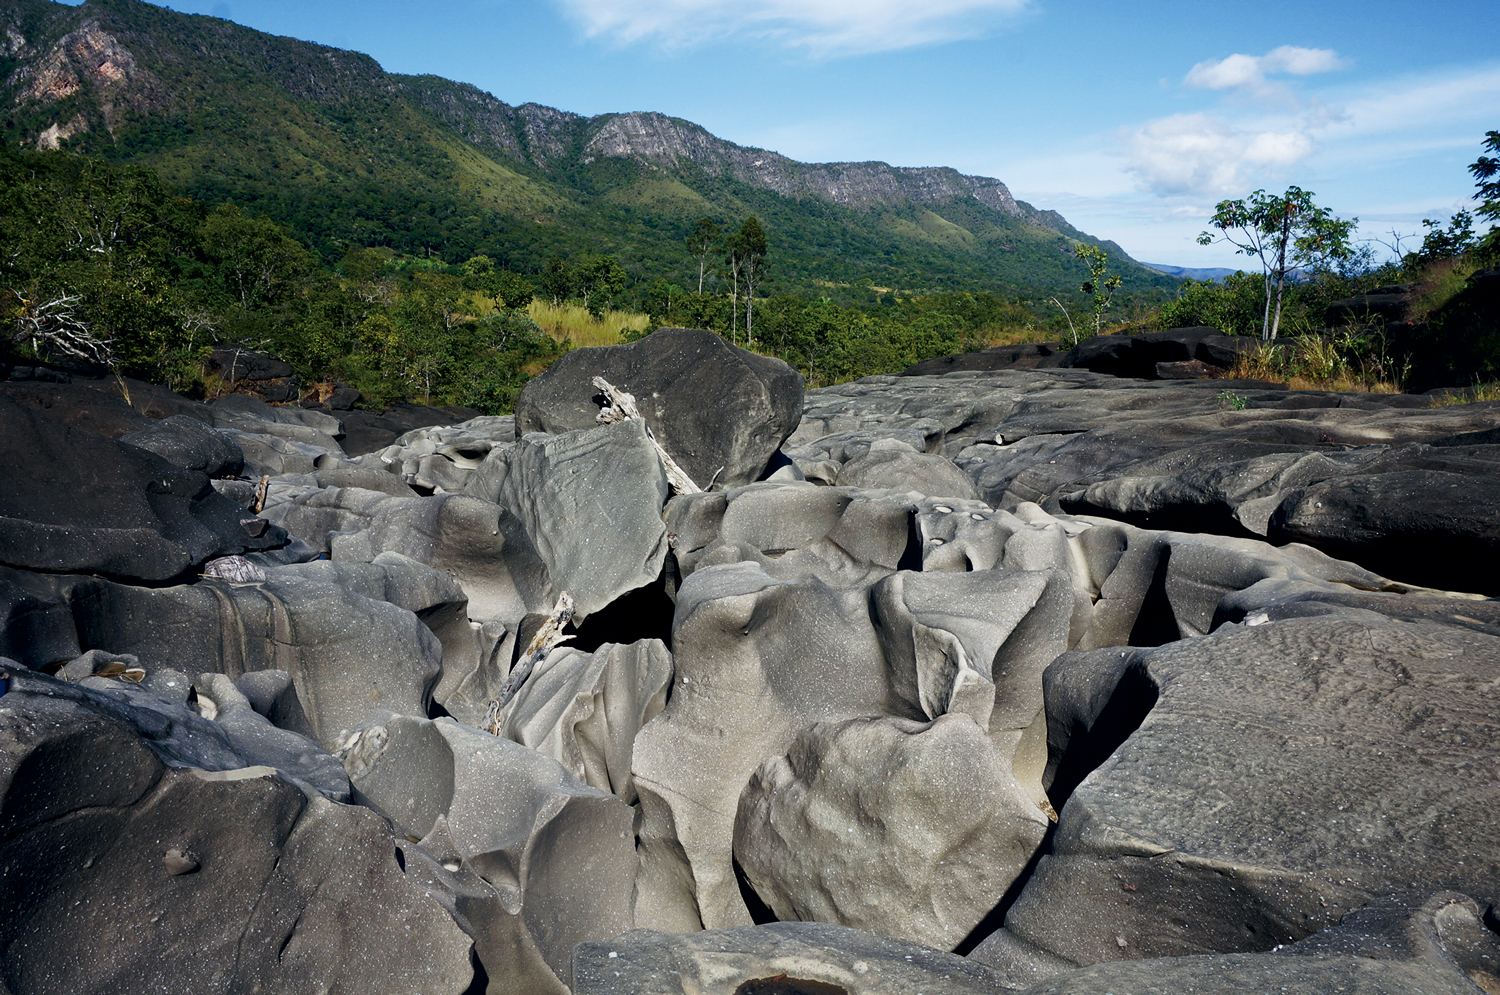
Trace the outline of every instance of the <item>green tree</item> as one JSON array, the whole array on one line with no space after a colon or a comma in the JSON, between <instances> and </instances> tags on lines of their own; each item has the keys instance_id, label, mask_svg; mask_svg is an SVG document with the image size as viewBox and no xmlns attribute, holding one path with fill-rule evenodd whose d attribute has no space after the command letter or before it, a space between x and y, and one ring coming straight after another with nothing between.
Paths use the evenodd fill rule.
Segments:
<instances>
[{"instance_id":1,"label":"green tree","mask_svg":"<svg viewBox=\"0 0 1500 995\"><path fill-rule=\"evenodd\" d=\"M614 305L616 298L624 291L626 272L615 257L608 255L594 255L586 258L578 267L576 273L576 282L583 295L585 307L594 318L601 318L606 310Z\"/></svg>"},{"instance_id":2,"label":"green tree","mask_svg":"<svg viewBox=\"0 0 1500 995\"><path fill-rule=\"evenodd\" d=\"M207 217L200 231L200 242L206 255L218 265L223 285L241 308L246 309L273 302L291 292L295 282L313 268L313 259L306 249L281 226L265 218L247 216L235 205L223 205Z\"/></svg>"},{"instance_id":3,"label":"green tree","mask_svg":"<svg viewBox=\"0 0 1500 995\"><path fill-rule=\"evenodd\" d=\"M721 230L710 217L701 217L685 241L691 255L699 261L698 287L697 291L700 295L703 290L703 279L707 260L722 237Z\"/></svg>"},{"instance_id":4,"label":"green tree","mask_svg":"<svg viewBox=\"0 0 1500 995\"><path fill-rule=\"evenodd\" d=\"M560 256L552 256L540 275L539 286L543 293L549 297L554 305L560 304L571 294L574 283L574 276L564 259Z\"/></svg>"},{"instance_id":5,"label":"green tree","mask_svg":"<svg viewBox=\"0 0 1500 995\"><path fill-rule=\"evenodd\" d=\"M1103 315L1111 305L1114 296L1123 282L1121 276L1107 274L1108 256L1103 248L1080 242L1075 248L1075 256L1084 262L1090 271L1090 279L1081 285L1081 291L1091 295L1091 307L1094 319L1094 336L1101 333Z\"/></svg>"},{"instance_id":6,"label":"green tree","mask_svg":"<svg viewBox=\"0 0 1500 995\"><path fill-rule=\"evenodd\" d=\"M1467 168L1476 179L1479 203L1474 213L1495 223L1480 244L1488 255L1500 251L1500 157L1482 155ZM1500 131L1487 131L1483 146L1487 150L1500 156Z\"/></svg>"},{"instance_id":7,"label":"green tree","mask_svg":"<svg viewBox=\"0 0 1500 995\"><path fill-rule=\"evenodd\" d=\"M1349 237L1359 219L1341 220L1314 203L1312 193L1293 186L1279 197L1258 189L1245 199L1220 201L1210 224L1220 233L1204 232L1198 237L1199 244L1208 245L1222 241L1234 246L1238 253L1259 258L1267 280L1261 332L1263 341L1275 340L1280 325L1284 288L1290 271L1300 264L1315 269L1352 257L1354 250Z\"/></svg>"}]
</instances>

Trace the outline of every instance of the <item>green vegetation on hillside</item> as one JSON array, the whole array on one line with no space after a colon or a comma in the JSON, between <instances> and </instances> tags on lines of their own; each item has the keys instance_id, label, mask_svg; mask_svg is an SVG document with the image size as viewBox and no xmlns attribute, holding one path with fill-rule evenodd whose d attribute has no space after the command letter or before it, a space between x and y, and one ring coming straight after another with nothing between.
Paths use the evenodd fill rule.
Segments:
<instances>
[{"instance_id":1,"label":"green vegetation on hillside","mask_svg":"<svg viewBox=\"0 0 1500 995\"><path fill-rule=\"evenodd\" d=\"M758 218L777 253L771 293L825 296L860 304L867 284L916 294L976 291L1035 295L1076 284L1073 245L1093 241L1050 213L1013 217L970 196L877 208L842 205L813 196L787 196L742 182L690 160L668 164L589 153L586 143L612 116L589 119L541 108L512 108L467 85L437 78L388 75L368 56L260 33L217 18L181 14L135 0L90 0L79 9L39 0L15 0L9 17L38 53L87 19L129 51L135 68L120 81L92 80L76 66L82 86L58 100L27 91L19 55L0 55L3 138L7 146L30 145L49 126L76 120L85 126L63 139L64 148L154 169L162 180L199 203L233 205L286 226L330 266L352 247L382 246L396 253L457 264L482 254L504 269L538 276L553 257L612 256L636 284L656 279L696 286L696 266L680 249L697 218ZM1099 242L1125 280L1125 292L1141 301L1164 299L1176 281L1131 262L1117 246Z\"/></svg>"}]
</instances>

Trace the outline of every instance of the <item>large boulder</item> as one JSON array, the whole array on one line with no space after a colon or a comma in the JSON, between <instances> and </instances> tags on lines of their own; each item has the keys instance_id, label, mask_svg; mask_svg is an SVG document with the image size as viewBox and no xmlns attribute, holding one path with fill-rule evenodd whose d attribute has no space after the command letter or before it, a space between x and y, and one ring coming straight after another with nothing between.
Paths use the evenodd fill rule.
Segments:
<instances>
[{"instance_id":1,"label":"large boulder","mask_svg":"<svg viewBox=\"0 0 1500 995\"><path fill-rule=\"evenodd\" d=\"M1044 838L1049 820L1013 776L1010 756L991 741L983 726L964 713L947 713L928 723L894 718L868 718L812 726L799 732L786 754L764 760L741 793L735 823L734 854L748 881L779 919L834 923L951 950L981 922L1026 868Z\"/></svg>"},{"instance_id":2,"label":"large boulder","mask_svg":"<svg viewBox=\"0 0 1500 995\"><path fill-rule=\"evenodd\" d=\"M222 744L215 759L191 743L208 735L182 721L168 723L159 712L114 704L104 694L68 685L58 694L39 677L14 677L0 701L0 899L8 913L0 919L0 942L5 950L0 980L15 995L69 992L362 991L466 992L472 980L471 939L422 883L408 879L401 866L401 850L378 815L302 792L267 766L247 766Z\"/></svg>"},{"instance_id":3,"label":"large boulder","mask_svg":"<svg viewBox=\"0 0 1500 995\"><path fill-rule=\"evenodd\" d=\"M759 478L784 440L795 430L801 415L803 380L789 364L735 347L707 330L664 328L630 345L576 349L556 361L547 371L527 383L517 403L515 431L520 435L536 431L559 433L594 426L599 409L591 379L599 375L616 387L634 395L639 408L658 440L697 485L739 486Z\"/></svg>"},{"instance_id":4,"label":"large boulder","mask_svg":"<svg viewBox=\"0 0 1500 995\"><path fill-rule=\"evenodd\" d=\"M1110 649L1064 655L1048 669L1052 793L1062 815L1050 848L997 932L973 954L991 964L1043 972L1108 961L1267 950L1303 939L1368 901L1399 891L1463 890L1485 904L1500 898L1500 835L1490 814L1500 794L1494 673L1500 662L1500 639L1451 609L1443 620L1396 621L1372 610L1332 605L1279 618L1262 611L1208 635L1152 649ZM1391 603L1410 607L1426 599L1393 596Z\"/></svg>"},{"instance_id":5,"label":"large boulder","mask_svg":"<svg viewBox=\"0 0 1500 995\"><path fill-rule=\"evenodd\" d=\"M175 467L156 454L53 421L0 395L0 464L10 468L0 479L0 563L24 569L54 572L92 572L133 580L157 582L179 577L211 557L274 548L286 543L286 533L216 492L202 472Z\"/></svg>"},{"instance_id":6,"label":"large boulder","mask_svg":"<svg viewBox=\"0 0 1500 995\"><path fill-rule=\"evenodd\" d=\"M631 420L550 436L537 434L524 437L509 455L508 471L499 493L499 503L516 518L547 570L552 588L572 595L580 621L628 592L648 585L660 575L668 547L661 511L669 493L666 474L640 420Z\"/></svg>"},{"instance_id":7,"label":"large boulder","mask_svg":"<svg viewBox=\"0 0 1500 995\"><path fill-rule=\"evenodd\" d=\"M641 874L637 885L636 916L638 925L675 931L751 924L732 866L733 817L741 789L764 758L785 751L800 728L815 721L834 721L867 715L912 714L892 696L862 590L836 590L815 579L780 582L751 562L701 568L680 589L672 636L676 671L666 709L642 729L634 744L632 775L642 805Z\"/></svg>"}]
</instances>

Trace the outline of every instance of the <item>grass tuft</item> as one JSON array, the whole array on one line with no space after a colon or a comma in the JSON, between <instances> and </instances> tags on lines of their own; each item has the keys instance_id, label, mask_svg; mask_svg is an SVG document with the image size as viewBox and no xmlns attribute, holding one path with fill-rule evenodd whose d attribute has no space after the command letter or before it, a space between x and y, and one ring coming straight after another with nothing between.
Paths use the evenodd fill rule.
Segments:
<instances>
[{"instance_id":1,"label":"grass tuft","mask_svg":"<svg viewBox=\"0 0 1500 995\"><path fill-rule=\"evenodd\" d=\"M557 342L569 342L574 348L622 344L624 340L622 333L626 331L641 332L650 326L649 315L624 311L605 311L601 318L594 318L582 305L567 303L557 305L535 298L528 309L533 321Z\"/></svg>"}]
</instances>

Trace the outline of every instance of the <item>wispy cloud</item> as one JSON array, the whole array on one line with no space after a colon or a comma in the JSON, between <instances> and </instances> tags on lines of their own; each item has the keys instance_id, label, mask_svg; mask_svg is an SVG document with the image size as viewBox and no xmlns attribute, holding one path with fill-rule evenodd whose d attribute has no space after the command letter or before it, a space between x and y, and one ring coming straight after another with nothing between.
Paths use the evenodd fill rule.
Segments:
<instances>
[{"instance_id":1,"label":"wispy cloud","mask_svg":"<svg viewBox=\"0 0 1500 995\"><path fill-rule=\"evenodd\" d=\"M1157 119L1130 133L1127 139L1128 168L1149 191L1163 196L1196 195L1224 196L1243 191L1261 177L1277 174L1305 159L1316 148L1312 135L1295 121L1279 128L1243 128L1222 117L1196 112Z\"/></svg>"},{"instance_id":2,"label":"wispy cloud","mask_svg":"<svg viewBox=\"0 0 1500 995\"><path fill-rule=\"evenodd\" d=\"M1333 50L1283 45L1262 55L1234 54L1222 59L1198 62L1182 80L1187 87L1219 91L1229 97L1213 112L1179 114L1157 119L1125 133L1126 168L1136 176L1141 189L1166 197L1220 197L1246 192L1250 186L1280 176L1315 153L1318 135L1327 125L1344 118L1343 112L1318 100L1306 100L1273 76L1309 76L1344 68L1349 64Z\"/></svg>"},{"instance_id":3,"label":"wispy cloud","mask_svg":"<svg viewBox=\"0 0 1500 995\"><path fill-rule=\"evenodd\" d=\"M1256 90L1266 86L1268 75L1280 74L1304 76L1345 68L1347 64L1334 50L1305 48L1294 46L1281 46L1262 56L1234 54L1220 60L1210 60L1198 63L1186 74L1185 83L1190 86L1218 90Z\"/></svg>"},{"instance_id":4,"label":"wispy cloud","mask_svg":"<svg viewBox=\"0 0 1500 995\"><path fill-rule=\"evenodd\" d=\"M918 5L906 0L558 0L591 37L607 37L626 44L646 42L670 49L684 48L710 40L736 35L762 38L821 57L881 52L981 36L1028 6L1029 0L932 0Z\"/></svg>"}]
</instances>

